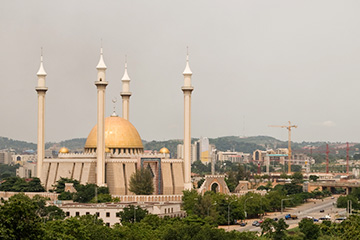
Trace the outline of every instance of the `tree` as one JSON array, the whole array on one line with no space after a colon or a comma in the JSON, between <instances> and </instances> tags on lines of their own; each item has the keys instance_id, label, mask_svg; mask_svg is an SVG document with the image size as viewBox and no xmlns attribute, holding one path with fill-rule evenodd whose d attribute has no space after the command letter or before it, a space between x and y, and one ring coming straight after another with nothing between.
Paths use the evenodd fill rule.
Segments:
<instances>
[{"instance_id":1,"label":"tree","mask_svg":"<svg viewBox=\"0 0 360 240\"><path fill-rule=\"evenodd\" d=\"M30 198L23 194L17 194L11 197L10 197L8 201L4 201L0 208L0 239L43 239L44 231L42 227L41 219L36 213L38 206Z\"/></svg>"},{"instance_id":2,"label":"tree","mask_svg":"<svg viewBox=\"0 0 360 240\"><path fill-rule=\"evenodd\" d=\"M303 176L301 172L296 172L291 176L292 180L292 183L298 184L303 182Z\"/></svg>"},{"instance_id":3,"label":"tree","mask_svg":"<svg viewBox=\"0 0 360 240\"><path fill-rule=\"evenodd\" d=\"M65 183L73 183L75 189L80 185L79 181L74 179L65 178L61 177L56 183L54 187L56 193L63 193L65 190Z\"/></svg>"},{"instance_id":4,"label":"tree","mask_svg":"<svg viewBox=\"0 0 360 240\"><path fill-rule=\"evenodd\" d=\"M316 182L319 177L315 175L310 175L309 178L311 180L315 182Z\"/></svg>"},{"instance_id":5,"label":"tree","mask_svg":"<svg viewBox=\"0 0 360 240\"><path fill-rule=\"evenodd\" d=\"M77 202L83 203L87 203L94 199L96 193L100 195L101 194L109 194L109 189L106 187L99 187L95 184L88 184L84 185L80 184L76 187L77 192L74 195L74 196L73 200Z\"/></svg>"},{"instance_id":6,"label":"tree","mask_svg":"<svg viewBox=\"0 0 360 240\"><path fill-rule=\"evenodd\" d=\"M121 222L124 223L129 223L139 222L143 219L148 215L148 211L143 209L140 207L139 206L135 207L134 205L130 205L130 206L124 208L123 211L119 212L118 215L121 219Z\"/></svg>"},{"instance_id":7,"label":"tree","mask_svg":"<svg viewBox=\"0 0 360 240\"><path fill-rule=\"evenodd\" d=\"M231 171L230 171L227 178L225 178L225 181L231 193L232 192L235 190L235 189L238 183L237 179L236 178L235 172Z\"/></svg>"},{"instance_id":8,"label":"tree","mask_svg":"<svg viewBox=\"0 0 360 240\"><path fill-rule=\"evenodd\" d=\"M23 192L45 192L45 190L43 186L42 186L39 178L34 178L27 180L23 178L15 177L9 177L4 180L4 181L0 186L0 191L4 191Z\"/></svg>"},{"instance_id":9,"label":"tree","mask_svg":"<svg viewBox=\"0 0 360 240\"><path fill-rule=\"evenodd\" d=\"M276 221L272 220L274 219L269 218L265 219L263 223L262 222L260 226L261 228L261 236L265 235L266 236L269 238L272 238L274 234L273 232L274 226L274 222Z\"/></svg>"},{"instance_id":10,"label":"tree","mask_svg":"<svg viewBox=\"0 0 360 240\"><path fill-rule=\"evenodd\" d=\"M129 185L129 190L137 195L151 195L154 191L153 178L152 174L149 169L145 168L142 168L131 175Z\"/></svg>"},{"instance_id":11,"label":"tree","mask_svg":"<svg viewBox=\"0 0 360 240\"><path fill-rule=\"evenodd\" d=\"M275 222L273 223L275 231L273 240L274 239L276 240L280 240L285 239L286 233L285 235L285 231L289 226L282 217L278 222Z\"/></svg>"},{"instance_id":12,"label":"tree","mask_svg":"<svg viewBox=\"0 0 360 240\"><path fill-rule=\"evenodd\" d=\"M320 227L314 223L312 219L302 219L299 223L299 228L301 232L305 234L306 239L318 239L318 238L320 235Z\"/></svg>"}]
</instances>

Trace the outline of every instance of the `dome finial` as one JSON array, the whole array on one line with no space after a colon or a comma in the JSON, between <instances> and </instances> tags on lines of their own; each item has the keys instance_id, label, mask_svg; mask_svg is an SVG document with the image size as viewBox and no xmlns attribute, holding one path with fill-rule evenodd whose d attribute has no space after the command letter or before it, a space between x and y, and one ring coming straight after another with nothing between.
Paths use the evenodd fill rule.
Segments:
<instances>
[{"instance_id":1,"label":"dome finial","mask_svg":"<svg viewBox=\"0 0 360 240\"><path fill-rule=\"evenodd\" d=\"M125 55L125 70L124 74L122 78L122 80L129 81L130 79L130 78L127 72L127 55Z\"/></svg>"},{"instance_id":2,"label":"dome finial","mask_svg":"<svg viewBox=\"0 0 360 240\"><path fill-rule=\"evenodd\" d=\"M37 73L38 76L46 76L47 74L44 69L43 64L43 47L41 47L41 52L40 63L40 67Z\"/></svg>"},{"instance_id":3,"label":"dome finial","mask_svg":"<svg viewBox=\"0 0 360 240\"><path fill-rule=\"evenodd\" d=\"M103 49L102 44L102 40L101 38L101 42L100 55L100 59L98 64L96 68L99 70L102 69L107 69L107 68L103 59Z\"/></svg>"},{"instance_id":4,"label":"dome finial","mask_svg":"<svg viewBox=\"0 0 360 240\"><path fill-rule=\"evenodd\" d=\"M187 51L186 64L185 71L184 69L183 75L192 75L192 72L189 66L189 54L188 45L187 47Z\"/></svg>"},{"instance_id":5,"label":"dome finial","mask_svg":"<svg viewBox=\"0 0 360 240\"><path fill-rule=\"evenodd\" d=\"M113 112L111 116L113 117L117 117L118 115L116 113L116 105L117 99L115 96L112 100L113 104L114 104L113 108Z\"/></svg>"}]
</instances>

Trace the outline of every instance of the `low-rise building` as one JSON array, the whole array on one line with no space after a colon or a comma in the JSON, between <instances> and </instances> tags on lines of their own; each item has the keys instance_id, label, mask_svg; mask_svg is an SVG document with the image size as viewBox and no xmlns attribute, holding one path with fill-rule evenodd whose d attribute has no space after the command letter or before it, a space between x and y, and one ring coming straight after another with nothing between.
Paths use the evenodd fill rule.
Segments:
<instances>
[{"instance_id":1,"label":"low-rise building","mask_svg":"<svg viewBox=\"0 0 360 240\"><path fill-rule=\"evenodd\" d=\"M64 211L67 217L72 217L86 215L95 215L99 218L102 219L107 226L112 226L117 223L120 223L120 218L118 214L120 212L126 207L131 205L138 206L147 211L151 214L157 215L160 217L168 216L171 217L186 217L186 212L181 210L181 203L165 202L148 202L144 203L134 202L105 203L66 203L62 204L60 203L56 205Z\"/></svg>"}]
</instances>

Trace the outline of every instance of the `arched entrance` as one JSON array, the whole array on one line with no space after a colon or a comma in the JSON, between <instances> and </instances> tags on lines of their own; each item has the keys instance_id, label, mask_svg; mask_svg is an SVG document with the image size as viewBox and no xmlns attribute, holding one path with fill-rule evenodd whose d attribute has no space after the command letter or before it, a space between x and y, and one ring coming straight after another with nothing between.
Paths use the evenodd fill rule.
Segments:
<instances>
[{"instance_id":1,"label":"arched entrance","mask_svg":"<svg viewBox=\"0 0 360 240\"><path fill-rule=\"evenodd\" d=\"M211 191L215 192L215 193L219 192L219 187L218 183L214 182L211 186Z\"/></svg>"}]
</instances>

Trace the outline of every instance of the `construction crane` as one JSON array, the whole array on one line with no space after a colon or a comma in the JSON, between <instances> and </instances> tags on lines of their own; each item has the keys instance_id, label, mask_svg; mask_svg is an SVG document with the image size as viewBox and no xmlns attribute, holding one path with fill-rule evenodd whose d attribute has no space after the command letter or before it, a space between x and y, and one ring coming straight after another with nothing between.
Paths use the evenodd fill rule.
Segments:
<instances>
[{"instance_id":1,"label":"construction crane","mask_svg":"<svg viewBox=\"0 0 360 240\"><path fill-rule=\"evenodd\" d=\"M292 122L288 121L289 125L284 125L280 126L276 125L269 125L269 127L275 127L286 128L288 131L288 174L292 173L291 172L291 158L292 154L291 147L291 128L297 128L297 126L295 125L291 125L291 123Z\"/></svg>"}]
</instances>

